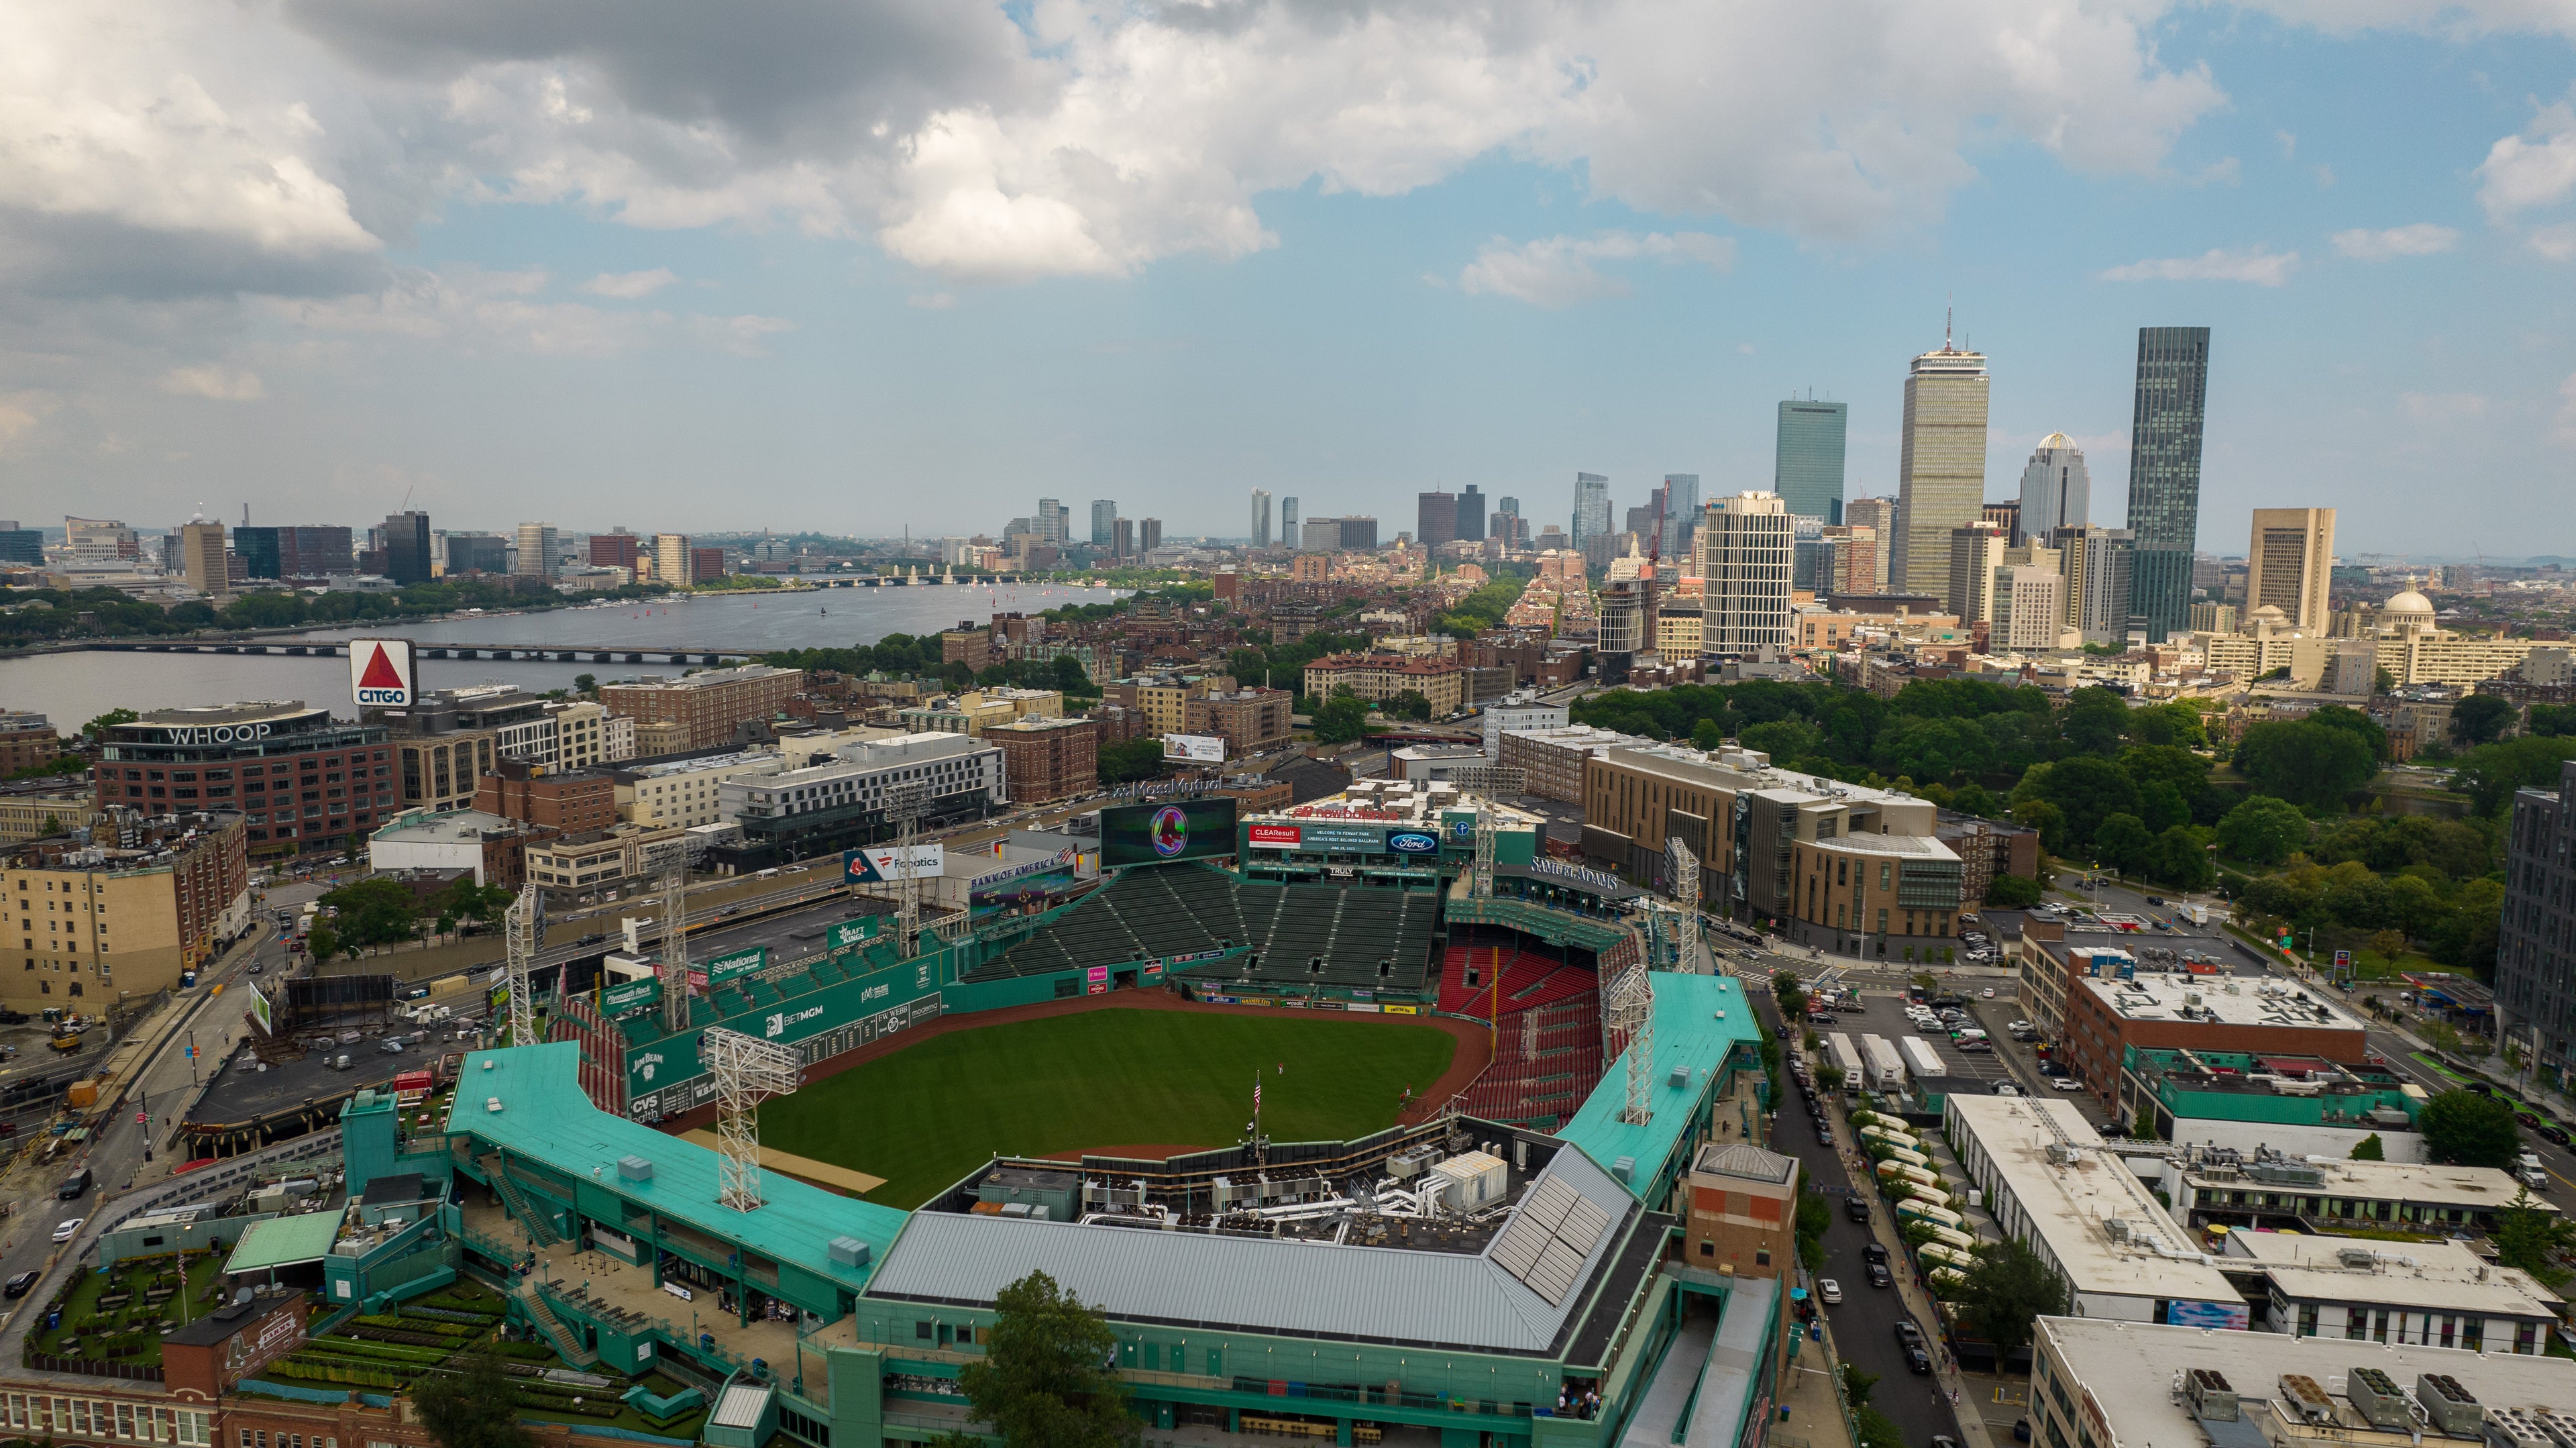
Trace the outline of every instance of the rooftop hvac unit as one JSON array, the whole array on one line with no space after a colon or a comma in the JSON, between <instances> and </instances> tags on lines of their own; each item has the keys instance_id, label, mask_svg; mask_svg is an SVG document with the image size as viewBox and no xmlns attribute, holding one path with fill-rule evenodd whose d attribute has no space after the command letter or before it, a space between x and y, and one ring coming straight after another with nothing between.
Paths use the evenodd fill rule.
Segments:
<instances>
[{"instance_id":1,"label":"rooftop hvac unit","mask_svg":"<svg viewBox=\"0 0 2576 1448\"><path fill-rule=\"evenodd\" d=\"M1624 1155L1615 1159L1612 1165L1612 1172L1615 1178L1624 1184L1633 1183L1636 1167L1636 1158L1631 1155Z\"/></svg>"},{"instance_id":2,"label":"rooftop hvac unit","mask_svg":"<svg viewBox=\"0 0 2576 1448\"><path fill-rule=\"evenodd\" d=\"M1029 1204L1017 1202L1001 1203L999 1214L1001 1217L1024 1219L1029 1216Z\"/></svg>"},{"instance_id":3,"label":"rooftop hvac unit","mask_svg":"<svg viewBox=\"0 0 2576 1448\"><path fill-rule=\"evenodd\" d=\"M1391 1155L1388 1162L1388 1174L1400 1180L1409 1180L1418 1175L1436 1159L1437 1152L1427 1149Z\"/></svg>"},{"instance_id":4,"label":"rooftop hvac unit","mask_svg":"<svg viewBox=\"0 0 2576 1448\"><path fill-rule=\"evenodd\" d=\"M2367 1248L2345 1247L2338 1250L2337 1257L2342 1266L2349 1268L2370 1268L2378 1261L2373 1251Z\"/></svg>"},{"instance_id":5,"label":"rooftop hvac unit","mask_svg":"<svg viewBox=\"0 0 2576 1448\"><path fill-rule=\"evenodd\" d=\"M2363 1366L2352 1369L2348 1375L2347 1397L2355 1409L2374 1427L2390 1431L2413 1432L2415 1425L2409 1404L2393 1379L2377 1368Z\"/></svg>"},{"instance_id":6,"label":"rooftop hvac unit","mask_svg":"<svg viewBox=\"0 0 2576 1448\"><path fill-rule=\"evenodd\" d=\"M2561 1445L2576 1448L2576 1415L2557 1408L2538 1407L2525 1410L2535 1420Z\"/></svg>"},{"instance_id":7,"label":"rooftop hvac unit","mask_svg":"<svg viewBox=\"0 0 2576 1448\"><path fill-rule=\"evenodd\" d=\"M2241 1421L2241 1410L2238 1396L2223 1374L2214 1369L2196 1368L2190 1371L2186 1379L2185 1392L2196 1416L2205 1420L2229 1422Z\"/></svg>"},{"instance_id":8,"label":"rooftop hvac unit","mask_svg":"<svg viewBox=\"0 0 2576 1448\"><path fill-rule=\"evenodd\" d=\"M2113 1242L2126 1242L2129 1237L2129 1224L2123 1219L2114 1217L2105 1219L2103 1225L2105 1235Z\"/></svg>"},{"instance_id":9,"label":"rooftop hvac unit","mask_svg":"<svg viewBox=\"0 0 2576 1448\"><path fill-rule=\"evenodd\" d=\"M2522 1409L2510 1407L2497 1407L2487 1411L2482 1425L2486 1442L2496 1448L2559 1448L2535 1415Z\"/></svg>"},{"instance_id":10,"label":"rooftop hvac unit","mask_svg":"<svg viewBox=\"0 0 2576 1448\"><path fill-rule=\"evenodd\" d=\"M654 1170L651 1161L637 1156L629 1155L621 1158L618 1164L618 1172L621 1180L636 1182L653 1180Z\"/></svg>"},{"instance_id":11,"label":"rooftop hvac unit","mask_svg":"<svg viewBox=\"0 0 2576 1448\"><path fill-rule=\"evenodd\" d=\"M2335 1418L2333 1400L2313 1378L2302 1374L2281 1374L2278 1380L2280 1402L2284 1410L2311 1424L2331 1425Z\"/></svg>"},{"instance_id":12,"label":"rooftop hvac unit","mask_svg":"<svg viewBox=\"0 0 2576 1448\"><path fill-rule=\"evenodd\" d=\"M1684 1088L1690 1083L1691 1071L1687 1064L1676 1064L1669 1074L1668 1085L1673 1088Z\"/></svg>"},{"instance_id":13,"label":"rooftop hvac unit","mask_svg":"<svg viewBox=\"0 0 2576 1448\"><path fill-rule=\"evenodd\" d=\"M2484 1414L2481 1405L2456 1379L2446 1374L2425 1373L2418 1377L2416 1399L2434 1426L2451 1436L2480 1437Z\"/></svg>"},{"instance_id":14,"label":"rooftop hvac unit","mask_svg":"<svg viewBox=\"0 0 2576 1448\"><path fill-rule=\"evenodd\" d=\"M867 1242L850 1236L838 1236L827 1242L827 1257L834 1264L853 1267L865 1266L870 1261L871 1249Z\"/></svg>"}]
</instances>

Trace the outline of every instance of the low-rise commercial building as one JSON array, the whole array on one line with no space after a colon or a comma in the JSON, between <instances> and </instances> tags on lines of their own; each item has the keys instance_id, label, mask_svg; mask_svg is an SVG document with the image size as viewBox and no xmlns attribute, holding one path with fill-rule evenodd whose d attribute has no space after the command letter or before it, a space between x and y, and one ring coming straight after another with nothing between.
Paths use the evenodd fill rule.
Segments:
<instances>
[{"instance_id":1,"label":"low-rise commercial building","mask_svg":"<svg viewBox=\"0 0 2576 1448\"><path fill-rule=\"evenodd\" d=\"M2298 1337L2459 1348L2467 1351L2538 1355L2565 1308L2564 1299L2520 1269L2491 1263L2464 1244L2450 1241L2392 1242L2383 1239L2237 1230L2228 1232L2221 1263L2228 1268L2245 1261L2260 1266L2268 1291L2266 1328Z\"/></svg>"},{"instance_id":2,"label":"low-rise commercial building","mask_svg":"<svg viewBox=\"0 0 2576 1448\"><path fill-rule=\"evenodd\" d=\"M1190 700L1232 689L1234 681L1230 677L1174 674L1159 674L1116 680L1104 687L1104 702L1139 712L1147 722L1147 732L1155 734L1186 732L1186 705Z\"/></svg>"},{"instance_id":3,"label":"low-rise commercial building","mask_svg":"<svg viewBox=\"0 0 2576 1448\"><path fill-rule=\"evenodd\" d=\"M62 753L62 741L44 714L0 708L0 780L21 771L49 764Z\"/></svg>"},{"instance_id":4,"label":"low-rise commercial building","mask_svg":"<svg viewBox=\"0 0 2576 1448\"><path fill-rule=\"evenodd\" d=\"M720 785L717 814L742 828L744 842L727 863L760 867L835 852L892 838L898 828L897 810L909 795L924 827L986 817L1008 801L1003 751L988 739L932 731L845 746L837 760L802 769L747 772Z\"/></svg>"},{"instance_id":5,"label":"low-rise commercial building","mask_svg":"<svg viewBox=\"0 0 2576 1448\"><path fill-rule=\"evenodd\" d=\"M2319 1057L2131 1047L2126 1056L2121 1093L2126 1121L2146 1116L2159 1140L2250 1150L2263 1145L2295 1156L2313 1154L2346 1157L2363 1142L2376 1137L2385 1160L2416 1163L2427 1159L2426 1143L2415 1123L2429 1098L2423 1089L2370 1066L2351 1067Z\"/></svg>"},{"instance_id":6,"label":"low-rise commercial building","mask_svg":"<svg viewBox=\"0 0 2576 1448\"><path fill-rule=\"evenodd\" d=\"M1183 701L1183 733L1218 737L1226 740L1229 757L1241 758L1283 747L1291 737L1294 695L1288 690L1251 687L1236 690L1214 691Z\"/></svg>"},{"instance_id":7,"label":"low-rise commercial building","mask_svg":"<svg viewBox=\"0 0 2576 1448\"><path fill-rule=\"evenodd\" d=\"M1651 747L1651 740L1593 726L1559 724L1554 726L1503 730L1493 754L1500 767L1522 770L1527 794L1572 803L1582 802L1586 766L1615 747Z\"/></svg>"},{"instance_id":8,"label":"low-rise commercial building","mask_svg":"<svg viewBox=\"0 0 2576 1448\"><path fill-rule=\"evenodd\" d=\"M671 852L685 849L685 829L622 824L609 829L530 841L525 850L527 882L557 888L588 889L604 888L658 870Z\"/></svg>"},{"instance_id":9,"label":"low-rise commercial building","mask_svg":"<svg viewBox=\"0 0 2576 1448\"><path fill-rule=\"evenodd\" d=\"M661 762L640 764L612 772L618 812L623 821L640 826L687 828L722 821L721 787L726 783L744 777L777 773L785 766L779 755L763 750L703 754Z\"/></svg>"},{"instance_id":10,"label":"low-rise commercial building","mask_svg":"<svg viewBox=\"0 0 2576 1448\"><path fill-rule=\"evenodd\" d=\"M616 778L602 768L557 771L505 758L479 780L473 807L477 812L569 833L605 829L619 822Z\"/></svg>"},{"instance_id":11,"label":"low-rise commercial building","mask_svg":"<svg viewBox=\"0 0 2576 1448\"><path fill-rule=\"evenodd\" d=\"M349 724L298 701L268 701L145 712L137 721L109 727L95 771L100 806L120 805L143 814L191 813L203 810L241 810L252 855L290 854L300 849L334 846L376 827L397 812L397 784L387 728L380 724Z\"/></svg>"},{"instance_id":12,"label":"low-rise commercial building","mask_svg":"<svg viewBox=\"0 0 2576 1448\"><path fill-rule=\"evenodd\" d=\"M532 838L543 839L544 831L531 831L524 822L468 808L463 810L405 812L370 837L370 864L375 871L468 871L476 884L515 889L525 882L526 847Z\"/></svg>"},{"instance_id":13,"label":"low-rise commercial building","mask_svg":"<svg viewBox=\"0 0 2576 1448\"><path fill-rule=\"evenodd\" d=\"M94 791L84 775L44 779L0 782L0 844L15 843L94 826L104 815L97 806Z\"/></svg>"},{"instance_id":14,"label":"low-rise commercial building","mask_svg":"<svg viewBox=\"0 0 2576 1448\"><path fill-rule=\"evenodd\" d=\"M121 808L95 844L58 836L28 841L0 853L0 940L13 944L20 969L0 969L0 1004L32 1012L78 1000L86 1011L121 999L140 999L181 984L181 974L204 963L250 925L246 816L234 811L145 816Z\"/></svg>"},{"instance_id":15,"label":"low-rise commercial building","mask_svg":"<svg viewBox=\"0 0 2576 1448\"><path fill-rule=\"evenodd\" d=\"M1485 705L1479 715L1483 739L1483 750L1489 762L1501 763L1502 736L1510 731L1556 729L1566 727L1570 723L1568 705L1538 703L1525 694ZM1579 788L1579 770L1576 782Z\"/></svg>"},{"instance_id":16,"label":"low-rise commercial building","mask_svg":"<svg viewBox=\"0 0 2576 1448\"><path fill-rule=\"evenodd\" d=\"M608 711L637 720L642 747L642 726L658 724L673 726L679 749L704 749L723 745L735 739L737 726L750 721L770 721L803 685L802 671L759 665L747 665L670 678L649 676L637 682L602 685L598 698Z\"/></svg>"},{"instance_id":17,"label":"low-rise commercial building","mask_svg":"<svg viewBox=\"0 0 2576 1448\"><path fill-rule=\"evenodd\" d=\"M1057 691L996 688L932 700L922 705L896 711L902 728L906 733L952 733L973 737L982 735L987 729L1025 719L1062 718L1063 695Z\"/></svg>"},{"instance_id":18,"label":"low-rise commercial building","mask_svg":"<svg viewBox=\"0 0 2576 1448\"><path fill-rule=\"evenodd\" d=\"M2369 1054L2363 1021L2286 981L2156 969L2122 949L2037 942L2042 954L2064 960L2063 1021L2053 1028L2038 1015L2029 1017L2058 1041L2058 1057L2100 1102L2126 1120L2153 1104L2144 1092L2123 1092L2123 1068L2132 1047L2315 1057L2358 1066Z\"/></svg>"},{"instance_id":19,"label":"low-rise commercial building","mask_svg":"<svg viewBox=\"0 0 2576 1448\"><path fill-rule=\"evenodd\" d=\"M1951 1093L1944 1099L1944 1129L1970 1182L1983 1192L1986 1208L2005 1235L2023 1242L2066 1282L2071 1312L2086 1318L2213 1328L2245 1328L2251 1324L2248 1304L2149 1188L2070 1103L2033 1097Z\"/></svg>"},{"instance_id":20,"label":"low-rise commercial building","mask_svg":"<svg viewBox=\"0 0 2576 1448\"><path fill-rule=\"evenodd\" d=\"M2576 1361L2455 1348L2270 1335L2226 1334L2067 1316L2037 1319L2028 1412L2036 1448L2194 1448L2206 1444L2235 1448L2352 1448L2363 1444L2428 1448L2490 1448L2498 1432L2517 1445L2552 1441L2538 1422L2576 1400Z\"/></svg>"},{"instance_id":21,"label":"low-rise commercial building","mask_svg":"<svg viewBox=\"0 0 2576 1448\"><path fill-rule=\"evenodd\" d=\"M2291 1156L2264 1148L2249 1152L2223 1148L2180 1147L2169 1156L2160 1184L2171 1203L2174 1217L2197 1229L2212 1226L2287 1229L2318 1235L2382 1231L2417 1232L2437 1236L2492 1233L2503 1211L2524 1193L2508 1173L2490 1168ZM2531 1200L2534 1209L2555 1215L2560 1209L2543 1198Z\"/></svg>"}]
</instances>

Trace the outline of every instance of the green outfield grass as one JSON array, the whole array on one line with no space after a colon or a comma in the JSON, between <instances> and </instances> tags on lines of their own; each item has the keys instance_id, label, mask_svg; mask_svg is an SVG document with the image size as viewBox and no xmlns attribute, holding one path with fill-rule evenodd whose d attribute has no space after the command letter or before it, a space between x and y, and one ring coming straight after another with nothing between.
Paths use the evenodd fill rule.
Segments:
<instances>
[{"instance_id":1,"label":"green outfield grass","mask_svg":"<svg viewBox=\"0 0 2576 1448\"><path fill-rule=\"evenodd\" d=\"M1234 1143L1250 1116L1253 1079L1261 1073L1264 1130L1275 1141L1345 1139L1394 1125L1404 1088L1423 1094L1449 1066L1457 1042L1436 1027L1379 1021L1108 1009L952 1032L816 1082L760 1108L763 1145L887 1178L868 1200L909 1210L998 1154L1037 1155L1114 1145Z\"/></svg>"}]
</instances>

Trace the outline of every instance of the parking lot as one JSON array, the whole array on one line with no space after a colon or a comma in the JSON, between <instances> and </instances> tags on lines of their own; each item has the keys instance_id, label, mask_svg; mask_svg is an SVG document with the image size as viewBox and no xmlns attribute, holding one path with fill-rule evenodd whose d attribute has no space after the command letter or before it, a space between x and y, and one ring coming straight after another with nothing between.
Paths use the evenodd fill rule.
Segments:
<instances>
[{"instance_id":1,"label":"parking lot","mask_svg":"<svg viewBox=\"0 0 2576 1448\"><path fill-rule=\"evenodd\" d=\"M1834 1025L1817 1027L1820 1033L1849 1033L1857 1050L1864 1034L1877 1034L1902 1053L1899 1041L1909 1037L1922 1041L1937 1053L1948 1075L1985 1081L2020 1081L1995 1053L1962 1051L1945 1033L1929 1034L1918 1031L1905 1012L1905 999L1893 994L1863 993L1863 1011L1835 1013ZM1998 987L1986 987L1997 991L1995 1001L1978 1000L1978 1004L1989 1005L2004 1001L2007 993ZM1979 992L1964 990L1960 993L1976 999Z\"/></svg>"}]
</instances>

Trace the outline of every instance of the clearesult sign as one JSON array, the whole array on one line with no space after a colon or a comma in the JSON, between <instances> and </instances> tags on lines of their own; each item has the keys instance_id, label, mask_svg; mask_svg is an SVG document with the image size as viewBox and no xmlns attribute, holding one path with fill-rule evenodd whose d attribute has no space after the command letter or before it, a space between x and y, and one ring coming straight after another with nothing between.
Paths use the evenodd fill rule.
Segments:
<instances>
[{"instance_id":1,"label":"clearesult sign","mask_svg":"<svg viewBox=\"0 0 2576 1448\"><path fill-rule=\"evenodd\" d=\"M353 639L348 643L353 699L359 706L377 708L409 708L416 700L416 651L409 639Z\"/></svg>"}]
</instances>

